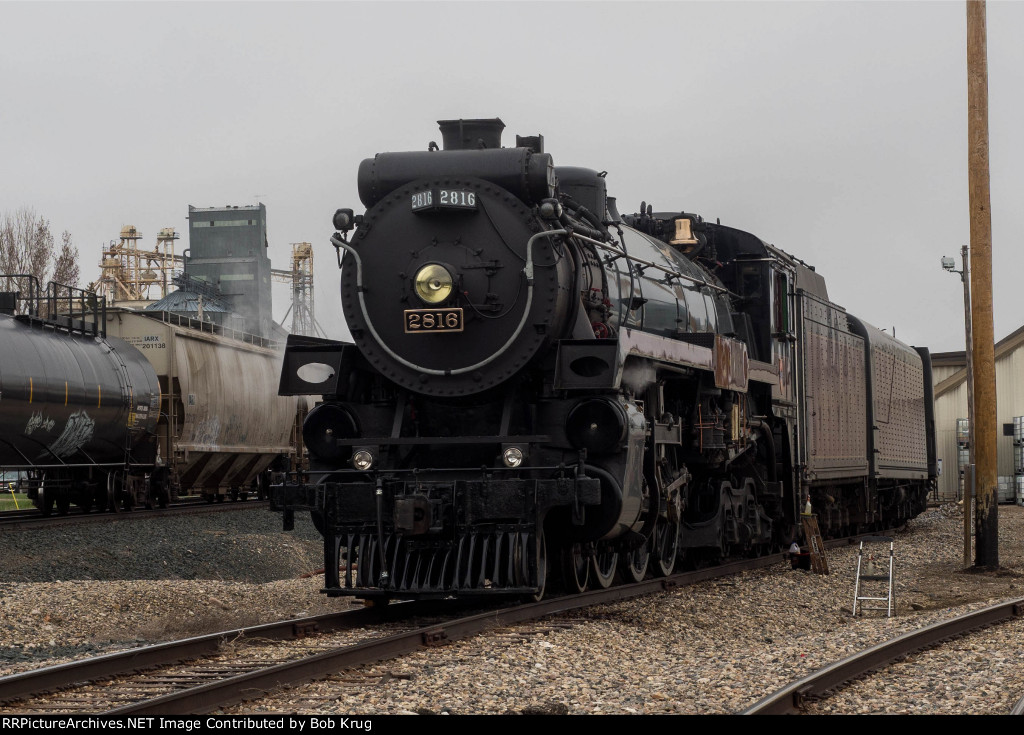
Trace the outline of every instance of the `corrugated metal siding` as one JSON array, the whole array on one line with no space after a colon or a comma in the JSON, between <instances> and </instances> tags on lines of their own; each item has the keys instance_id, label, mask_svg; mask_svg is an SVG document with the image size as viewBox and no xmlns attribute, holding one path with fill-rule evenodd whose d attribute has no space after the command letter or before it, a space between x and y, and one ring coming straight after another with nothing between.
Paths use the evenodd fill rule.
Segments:
<instances>
[{"instance_id":1,"label":"corrugated metal siding","mask_svg":"<svg viewBox=\"0 0 1024 735\"><path fill-rule=\"evenodd\" d=\"M961 368L959 368L952 366L938 366L933 368L933 381L936 385L943 380L951 376Z\"/></svg>"},{"instance_id":2,"label":"corrugated metal siding","mask_svg":"<svg viewBox=\"0 0 1024 735\"><path fill-rule=\"evenodd\" d=\"M1024 416L1024 344L996 361L997 411L997 476L1013 476L1013 451L1012 436L1003 436L1003 424L1012 424L1014 416ZM968 417L966 383L962 383L935 399L935 412L938 456L942 461L943 473L939 481L939 499L952 499L958 497L957 451L955 433L957 419ZM936 370L936 384L941 379Z\"/></svg>"}]
</instances>

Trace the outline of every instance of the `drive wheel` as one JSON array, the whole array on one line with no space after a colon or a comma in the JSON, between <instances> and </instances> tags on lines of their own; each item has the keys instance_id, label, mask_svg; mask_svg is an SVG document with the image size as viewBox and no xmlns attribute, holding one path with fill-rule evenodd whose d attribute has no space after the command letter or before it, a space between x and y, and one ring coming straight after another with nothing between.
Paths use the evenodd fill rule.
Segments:
<instances>
[{"instance_id":1,"label":"drive wheel","mask_svg":"<svg viewBox=\"0 0 1024 735\"><path fill-rule=\"evenodd\" d=\"M649 542L645 542L644 544L622 555L620 559L620 567L624 580L628 583L640 582L645 578L649 560L651 556L650 551Z\"/></svg>"},{"instance_id":2,"label":"drive wheel","mask_svg":"<svg viewBox=\"0 0 1024 735\"><path fill-rule=\"evenodd\" d=\"M546 540L543 530L540 530L535 542L530 544L530 553L536 558L537 578L537 591L529 597L533 602L538 602L544 598L548 576L548 560Z\"/></svg>"},{"instance_id":3,"label":"drive wheel","mask_svg":"<svg viewBox=\"0 0 1024 735\"><path fill-rule=\"evenodd\" d=\"M679 525L659 516L651 542L652 551L651 570L655 576L667 576L672 573L675 565L679 547Z\"/></svg>"},{"instance_id":4,"label":"drive wheel","mask_svg":"<svg viewBox=\"0 0 1024 735\"><path fill-rule=\"evenodd\" d=\"M600 588L605 589L611 586L614 580L616 568L618 564L618 552L611 551L606 548L592 557L591 572L591 578Z\"/></svg>"},{"instance_id":5,"label":"drive wheel","mask_svg":"<svg viewBox=\"0 0 1024 735\"><path fill-rule=\"evenodd\" d=\"M566 591L572 594L585 592L589 585L591 561L583 552L583 544L575 543L562 550L562 568Z\"/></svg>"}]
</instances>

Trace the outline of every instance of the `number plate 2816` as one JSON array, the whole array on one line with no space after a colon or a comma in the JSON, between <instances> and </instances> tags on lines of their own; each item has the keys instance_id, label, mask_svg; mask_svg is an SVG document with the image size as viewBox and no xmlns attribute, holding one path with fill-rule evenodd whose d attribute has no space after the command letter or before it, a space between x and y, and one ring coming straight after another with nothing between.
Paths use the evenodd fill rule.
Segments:
<instances>
[{"instance_id":1,"label":"number plate 2816","mask_svg":"<svg viewBox=\"0 0 1024 735\"><path fill-rule=\"evenodd\" d=\"M404 310L405 333L413 334L427 334L451 332L462 332L464 328L463 308L449 308L445 309L426 309Z\"/></svg>"}]
</instances>

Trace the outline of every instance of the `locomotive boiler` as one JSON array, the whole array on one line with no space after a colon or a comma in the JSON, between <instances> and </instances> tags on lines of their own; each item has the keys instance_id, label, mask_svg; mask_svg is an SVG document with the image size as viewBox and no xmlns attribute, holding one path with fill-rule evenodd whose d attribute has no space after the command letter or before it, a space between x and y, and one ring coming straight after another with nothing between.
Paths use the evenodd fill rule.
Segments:
<instances>
[{"instance_id":1,"label":"locomotive boiler","mask_svg":"<svg viewBox=\"0 0 1024 735\"><path fill-rule=\"evenodd\" d=\"M683 211L619 214L602 171L555 165L540 136L517 137L515 147L501 148L501 120L442 120L443 147L379 155L360 164L357 188L366 213L341 208L334 216L343 308L352 343L290 336L281 378L281 395L322 395L302 426L311 469L272 489L272 501L289 526L295 510L309 511L325 542L325 593L375 598L545 594L550 583L575 591L672 572L676 565L768 552L791 542L808 501L827 535L899 524L921 511L936 476L928 350L909 348L829 302L824 280L810 266L750 234Z\"/></svg>"}]
</instances>

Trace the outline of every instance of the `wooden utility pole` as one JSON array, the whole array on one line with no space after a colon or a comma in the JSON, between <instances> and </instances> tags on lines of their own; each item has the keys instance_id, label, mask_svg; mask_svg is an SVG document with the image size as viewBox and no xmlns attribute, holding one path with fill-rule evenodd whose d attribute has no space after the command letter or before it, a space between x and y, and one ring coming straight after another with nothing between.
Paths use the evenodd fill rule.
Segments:
<instances>
[{"instance_id":1,"label":"wooden utility pole","mask_svg":"<svg viewBox=\"0 0 1024 735\"><path fill-rule=\"evenodd\" d=\"M969 186L973 360L975 391L974 410L975 426L971 426L976 466L975 533L975 567L998 568L998 515L996 400L992 287L988 116L986 6L984 0L966 0L967 30Z\"/></svg>"},{"instance_id":2,"label":"wooden utility pole","mask_svg":"<svg viewBox=\"0 0 1024 735\"><path fill-rule=\"evenodd\" d=\"M973 525L972 512L972 490L975 484L975 445L974 440L975 424L972 323L970 285L971 272L969 258L969 248L965 245L961 248L962 264L961 276L964 288L966 345L966 356L968 416L969 469L964 472L964 495L963 499L964 517L964 546L963 564L966 568L971 562L972 543L971 538Z\"/></svg>"}]
</instances>

